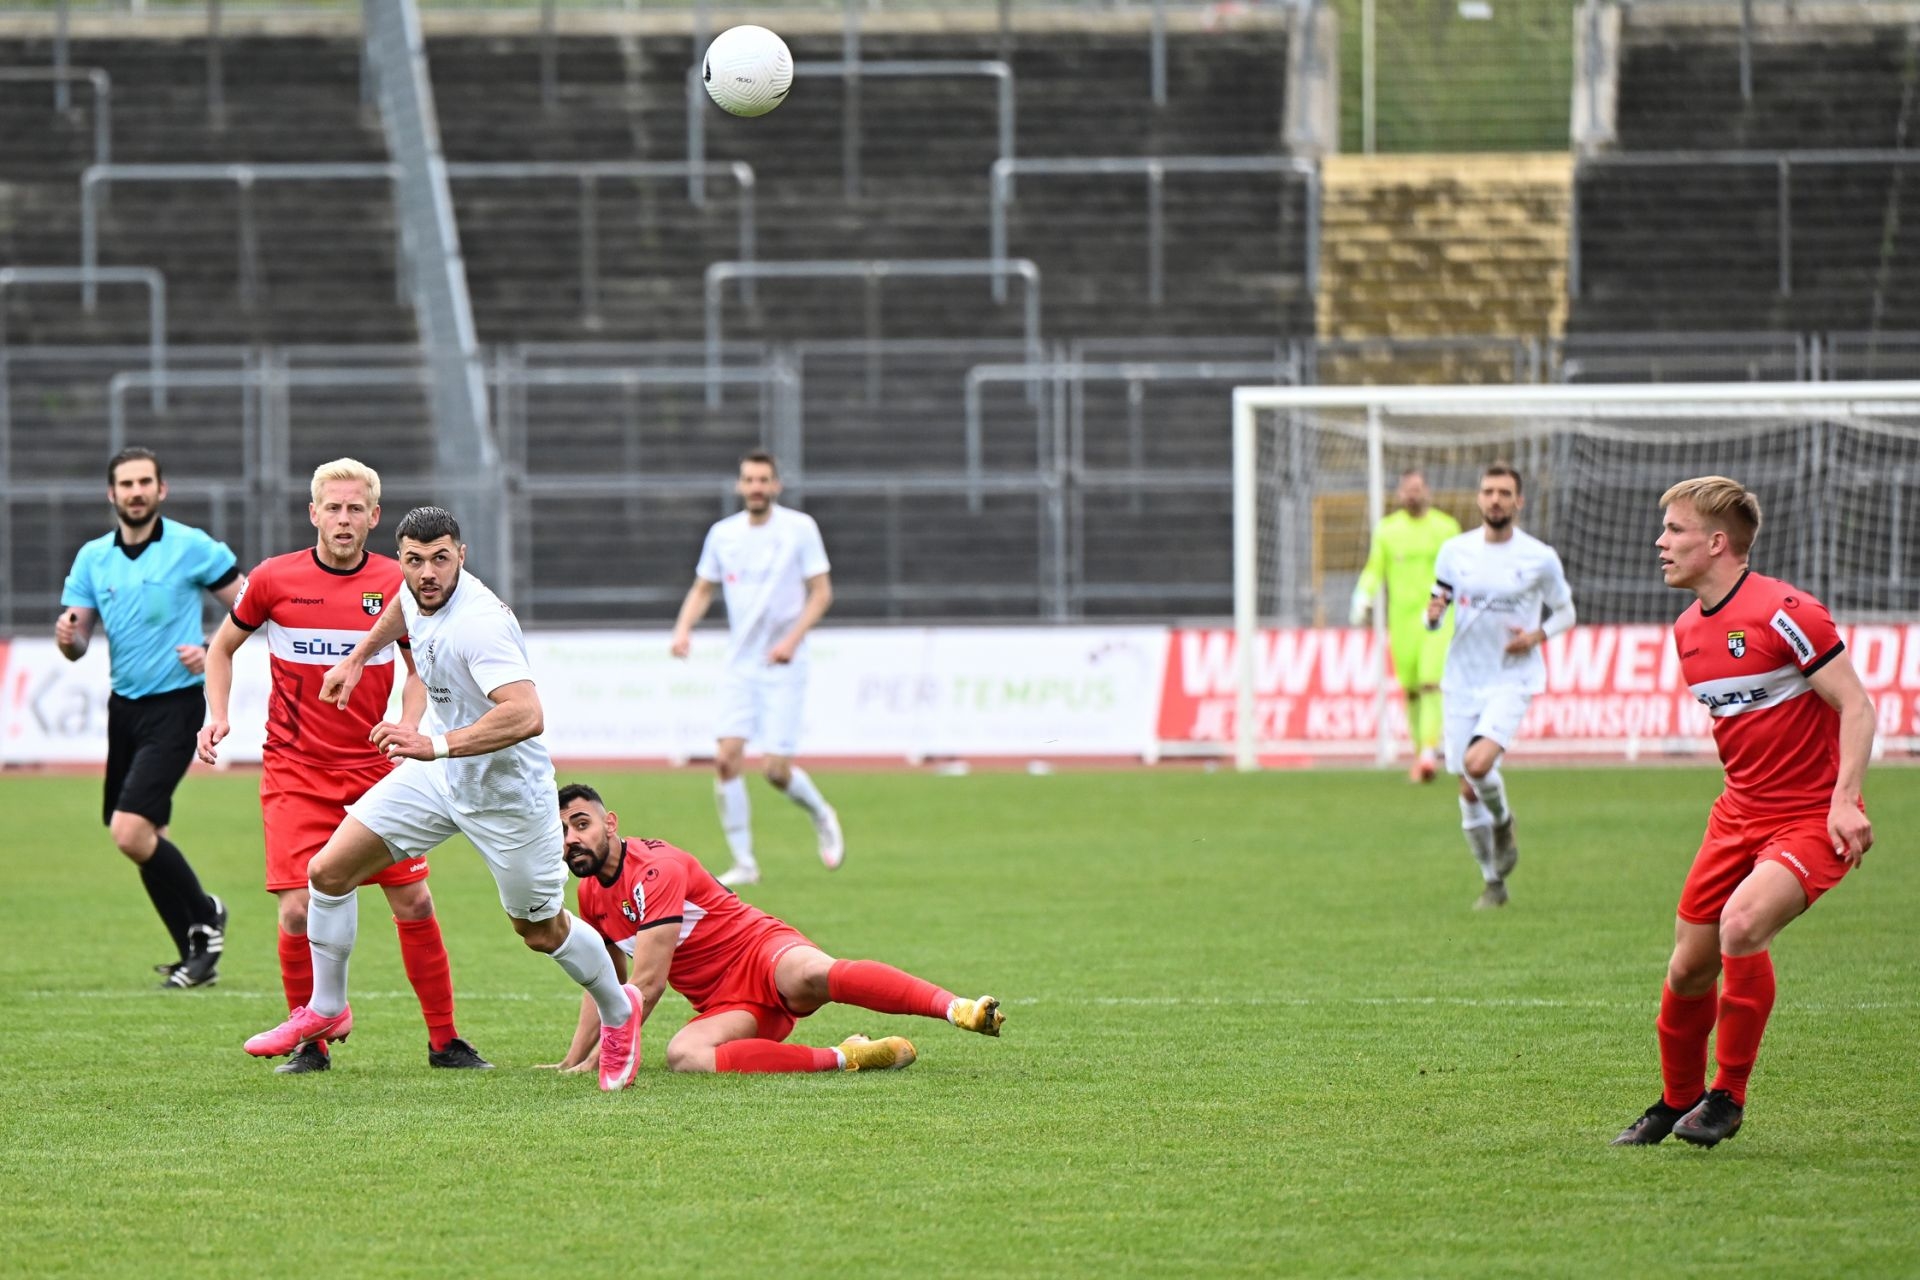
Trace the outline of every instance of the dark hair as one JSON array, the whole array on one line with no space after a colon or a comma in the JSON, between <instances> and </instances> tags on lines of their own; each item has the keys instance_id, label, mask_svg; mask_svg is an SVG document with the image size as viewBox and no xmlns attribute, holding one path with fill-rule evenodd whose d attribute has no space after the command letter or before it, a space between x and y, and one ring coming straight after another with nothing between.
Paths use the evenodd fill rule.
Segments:
<instances>
[{"instance_id":1,"label":"dark hair","mask_svg":"<svg viewBox=\"0 0 1920 1280\"><path fill-rule=\"evenodd\" d=\"M431 543L450 536L457 545L460 541L460 529L454 516L443 508L435 506L422 506L409 511L396 528L396 543L411 540L422 543Z\"/></svg>"},{"instance_id":2,"label":"dark hair","mask_svg":"<svg viewBox=\"0 0 1920 1280\"><path fill-rule=\"evenodd\" d=\"M1516 493L1523 492L1523 485L1521 473L1506 460L1496 460L1484 469L1483 478L1504 476L1512 478L1514 482Z\"/></svg>"},{"instance_id":3,"label":"dark hair","mask_svg":"<svg viewBox=\"0 0 1920 1280\"><path fill-rule=\"evenodd\" d=\"M584 800L605 808L601 795L590 785L578 782L566 784L560 788L558 794L558 805L563 810L577 801Z\"/></svg>"},{"instance_id":4,"label":"dark hair","mask_svg":"<svg viewBox=\"0 0 1920 1280\"><path fill-rule=\"evenodd\" d=\"M776 460L771 453L763 449L755 449L743 455L739 461L741 466L751 463L768 465L775 477L779 476L779 468Z\"/></svg>"},{"instance_id":5,"label":"dark hair","mask_svg":"<svg viewBox=\"0 0 1920 1280\"><path fill-rule=\"evenodd\" d=\"M124 463L141 460L151 461L154 465L157 480L164 479L161 464L156 454L150 449L138 446L128 446L111 457L107 466L107 478L110 487L115 483L117 468Z\"/></svg>"}]
</instances>

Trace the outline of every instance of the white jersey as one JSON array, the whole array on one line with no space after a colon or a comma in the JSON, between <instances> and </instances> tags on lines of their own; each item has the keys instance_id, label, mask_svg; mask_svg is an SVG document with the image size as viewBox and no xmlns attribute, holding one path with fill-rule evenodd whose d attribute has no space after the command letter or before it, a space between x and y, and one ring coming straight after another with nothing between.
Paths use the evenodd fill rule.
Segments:
<instances>
[{"instance_id":1,"label":"white jersey","mask_svg":"<svg viewBox=\"0 0 1920 1280\"><path fill-rule=\"evenodd\" d=\"M805 604L807 579L829 572L830 566L816 522L807 514L774 504L764 522L755 526L745 510L717 522L709 529L695 572L700 579L722 585L730 630L729 663L764 663L765 655L798 618Z\"/></svg>"},{"instance_id":2,"label":"white jersey","mask_svg":"<svg viewBox=\"0 0 1920 1280\"><path fill-rule=\"evenodd\" d=\"M1489 542L1482 526L1448 539L1441 547L1434 569L1437 584L1451 593L1455 612L1455 631L1446 658L1441 687L1450 711L1477 709L1494 690L1507 689L1534 695L1545 687L1545 666L1539 645L1517 658L1504 651L1516 630L1529 631L1539 626L1546 613L1572 607L1572 597L1559 556L1549 545L1517 528L1505 542Z\"/></svg>"},{"instance_id":3,"label":"white jersey","mask_svg":"<svg viewBox=\"0 0 1920 1280\"><path fill-rule=\"evenodd\" d=\"M462 571L448 602L431 615L422 614L410 588L399 593L417 671L428 689L430 731L443 733L472 724L495 706L488 695L507 684L533 679L522 632L513 612L473 573ZM542 796L553 791L553 767L545 745L537 736L489 754L433 761L431 766L444 771L443 780L456 808L465 813L538 811Z\"/></svg>"}]
</instances>

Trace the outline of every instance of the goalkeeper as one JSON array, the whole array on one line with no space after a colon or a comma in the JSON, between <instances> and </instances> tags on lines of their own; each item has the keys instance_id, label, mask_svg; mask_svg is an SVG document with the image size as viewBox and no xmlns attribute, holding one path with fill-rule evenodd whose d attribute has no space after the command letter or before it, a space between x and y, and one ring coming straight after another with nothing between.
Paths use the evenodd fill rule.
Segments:
<instances>
[{"instance_id":1,"label":"goalkeeper","mask_svg":"<svg viewBox=\"0 0 1920 1280\"><path fill-rule=\"evenodd\" d=\"M1383 583L1386 589L1386 622L1393 667L1406 696L1408 730L1417 755L1408 777L1415 782L1430 782L1435 776L1443 721L1440 682L1453 628L1451 612L1440 631L1427 631L1425 613L1440 545L1461 531L1453 516L1433 508L1427 483L1421 471L1411 469L1401 475L1395 497L1401 509L1385 516L1373 531L1369 556L1353 593L1350 621L1355 627L1368 625L1373 604Z\"/></svg>"}]
</instances>

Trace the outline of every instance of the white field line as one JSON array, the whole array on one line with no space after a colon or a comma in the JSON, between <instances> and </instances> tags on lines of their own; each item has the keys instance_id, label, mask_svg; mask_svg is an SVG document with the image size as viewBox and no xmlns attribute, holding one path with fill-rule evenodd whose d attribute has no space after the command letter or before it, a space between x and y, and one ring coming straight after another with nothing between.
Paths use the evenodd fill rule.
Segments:
<instances>
[{"instance_id":1,"label":"white field line","mask_svg":"<svg viewBox=\"0 0 1920 1280\"><path fill-rule=\"evenodd\" d=\"M1239 1008L1244 1007L1302 1008L1329 1007L1524 1009L1656 1010L1658 1001L1513 997L1385 996L1380 997L1272 996L1193 997L1171 996L1096 996L1061 994L1003 999L1006 1006L1185 1007ZM26 999L90 1001L163 999L184 1002L188 1000L284 1000L281 992L217 989L187 994L135 988L122 990L87 990L25 989L12 994ZM1847 1013L1889 1010L1920 1010L1920 999L1824 1003L1782 1003L1782 1012ZM572 1003L572 992L460 991L455 998L463 1002ZM352 991L353 1002L398 1001L414 1003L418 997L410 990Z\"/></svg>"}]
</instances>

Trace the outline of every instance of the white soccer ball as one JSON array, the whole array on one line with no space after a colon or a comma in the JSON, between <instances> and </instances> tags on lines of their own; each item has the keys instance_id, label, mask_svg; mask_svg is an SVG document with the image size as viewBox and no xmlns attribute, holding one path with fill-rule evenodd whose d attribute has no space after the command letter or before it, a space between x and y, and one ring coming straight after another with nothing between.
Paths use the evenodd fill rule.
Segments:
<instances>
[{"instance_id":1,"label":"white soccer ball","mask_svg":"<svg viewBox=\"0 0 1920 1280\"><path fill-rule=\"evenodd\" d=\"M714 39L706 52L702 75L708 93L721 108L736 116L755 117L769 113L785 99L793 80L793 59L787 46L777 34L760 26L742 25L725 30Z\"/></svg>"}]
</instances>

